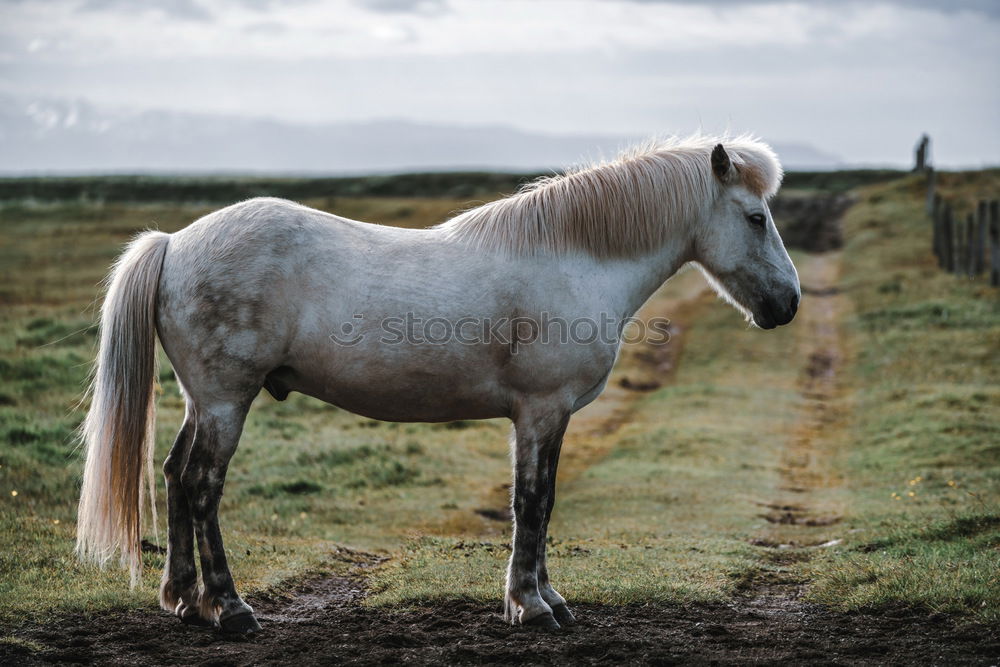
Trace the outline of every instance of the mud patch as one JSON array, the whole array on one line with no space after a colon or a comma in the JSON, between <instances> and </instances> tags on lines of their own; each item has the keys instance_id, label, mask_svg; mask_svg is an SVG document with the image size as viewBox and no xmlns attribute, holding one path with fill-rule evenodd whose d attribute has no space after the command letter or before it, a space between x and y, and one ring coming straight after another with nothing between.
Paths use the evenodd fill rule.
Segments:
<instances>
[{"instance_id":1,"label":"mud patch","mask_svg":"<svg viewBox=\"0 0 1000 667\"><path fill-rule=\"evenodd\" d=\"M164 612L145 610L62 617L57 623L1 632L17 640L0 643L0 664L242 665L257 664L530 664L670 664L678 662L789 662L875 664L911 662L989 664L1000 654L998 630L963 624L956 619L904 609L885 610L877 614L839 614L803 602L787 581L764 578L752 584L753 593L727 604L674 606L653 604L616 607L575 605L579 625L551 634L505 625L499 606L461 600L393 612L363 607L364 580L347 577L322 577L305 581L286 595L251 598L264 630L251 638L231 637L183 625Z\"/></svg>"},{"instance_id":2,"label":"mud patch","mask_svg":"<svg viewBox=\"0 0 1000 667\"><path fill-rule=\"evenodd\" d=\"M820 350L812 353L809 357L807 365L803 372L810 378L825 378L832 377L835 358L831 352L824 350ZM816 398L826 398L826 394L819 394Z\"/></svg>"},{"instance_id":3,"label":"mud patch","mask_svg":"<svg viewBox=\"0 0 1000 667\"><path fill-rule=\"evenodd\" d=\"M819 297L831 297L840 294L842 290L838 286L818 287L814 287L802 284L804 285L800 285L801 293L804 295Z\"/></svg>"},{"instance_id":4,"label":"mud patch","mask_svg":"<svg viewBox=\"0 0 1000 667\"><path fill-rule=\"evenodd\" d=\"M142 539L140 544L141 552L145 553L166 554L168 549L157 544L155 544L146 539Z\"/></svg>"},{"instance_id":5,"label":"mud patch","mask_svg":"<svg viewBox=\"0 0 1000 667\"><path fill-rule=\"evenodd\" d=\"M661 387L662 383L654 380L648 381L635 381L626 376L619 381L619 386L625 389L634 391L645 392L653 391Z\"/></svg>"},{"instance_id":6,"label":"mud patch","mask_svg":"<svg viewBox=\"0 0 1000 667\"><path fill-rule=\"evenodd\" d=\"M805 512L807 508L797 505L755 502L757 505L774 510L789 512Z\"/></svg>"},{"instance_id":7,"label":"mud patch","mask_svg":"<svg viewBox=\"0 0 1000 667\"><path fill-rule=\"evenodd\" d=\"M512 522L512 513L509 507L504 507L498 509L486 508L482 508L474 510L476 514L492 521L500 521L508 523Z\"/></svg>"},{"instance_id":8,"label":"mud patch","mask_svg":"<svg viewBox=\"0 0 1000 667\"><path fill-rule=\"evenodd\" d=\"M814 527L835 525L843 519L839 516L812 516L798 512L786 511L759 515L771 524L798 525Z\"/></svg>"}]
</instances>

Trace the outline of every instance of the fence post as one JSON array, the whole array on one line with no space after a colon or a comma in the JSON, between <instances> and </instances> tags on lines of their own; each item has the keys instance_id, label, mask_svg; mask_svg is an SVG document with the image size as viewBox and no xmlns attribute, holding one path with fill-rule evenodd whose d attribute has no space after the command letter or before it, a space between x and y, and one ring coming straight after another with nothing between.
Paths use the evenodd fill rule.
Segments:
<instances>
[{"instance_id":1,"label":"fence post","mask_svg":"<svg viewBox=\"0 0 1000 667\"><path fill-rule=\"evenodd\" d=\"M975 278L975 269L976 229L976 217L974 213L970 212L967 216L966 222L965 243L965 272L968 277Z\"/></svg>"},{"instance_id":2,"label":"fence post","mask_svg":"<svg viewBox=\"0 0 1000 667\"><path fill-rule=\"evenodd\" d=\"M913 170L915 172L923 171L929 165L929 156L930 140L929 136L925 133L921 137L915 149L915 166Z\"/></svg>"},{"instance_id":3,"label":"fence post","mask_svg":"<svg viewBox=\"0 0 1000 667\"><path fill-rule=\"evenodd\" d=\"M960 218L956 216L953 219L953 232L955 237L953 250L954 260L953 258L952 272L957 276L964 275L965 245L965 226Z\"/></svg>"},{"instance_id":4,"label":"fence post","mask_svg":"<svg viewBox=\"0 0 1000 667\"><path fill-rule=\"evenodd\" d=\"M941 230L941 247L942 257L941 268L947 272L952 272L954 267L954 253L953 248L954 244L953 217L950 204L945 203L943 207Z\"/></svg>"},{"instance_id":5,"label":"fence post","mask_svg":"<svg viewBox=\"0 0 1000 667\"><path fill-rule=\"evenodd\" d=\"M927 184L926 211L929 216L933 214L933 208L935 205L937 197L936 188L936 171L932 165L927 168Z\"/></svg>"},{"instance_id":6,"label":"fence post","mask_svg":"<svg viewBox=\"0 0 1000 667\"><path fill-rule=\"evenodd\" d=\"M942 207L943 201L939 194L935 193L933 199L933 204L931 213L932 229L932 244L934 256L936 257L939 267L943 266L942 241L942 226L943 212Z\"/></svg>"},{"instance_id":7,"label":"fence post","mask_svg":"<svg viewBox=\"0 0 1000 667\"><path fill-rule=\"evenodd\" d=\"M988 225L988 207L989 203L985 200L980 200L977 207L976 216L976 224L973 247L973 254L972 258L973 264L972 270L974 276L978 276L985 269L984 252L987 247L986 238L986 232Z\"/></svg>"},{"instance_id":8,"label":"fence post","mask_svg":"<svg viewBox=\"0 0 1000 667\"><path fill-rule=\"evenodd\" d=\"M994 200L989 203L989 226L991 267L990 274L990 284L995 287L1000 287L1000 202Z\"/></svg>"}]
</instances>

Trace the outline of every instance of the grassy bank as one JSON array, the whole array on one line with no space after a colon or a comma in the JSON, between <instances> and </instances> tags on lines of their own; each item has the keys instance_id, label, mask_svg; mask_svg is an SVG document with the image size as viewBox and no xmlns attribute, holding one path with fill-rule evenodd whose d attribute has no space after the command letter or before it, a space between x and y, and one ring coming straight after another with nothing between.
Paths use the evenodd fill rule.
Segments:
<instances>
[{"instance_id":1,"label":"grassy bank","mask_svg":"<svg viewBox=\"0 0 1000 667\"><path fill-rule=\"evenodd\" d=\"M941 273L930 252L930 224L924 213L923 179L915 177L862 190L860 202L846 215L843 289L855 305L854 315L847 325L855 340L853 432L840 462L850 489L844 546L811 563L811 598L837 607L853 609L915 604L934 611L973 612L993 621L1000 619L1000 291L978 282ZM1000 172L951 174L942 176L942 192L961 207L970 207L977 198L1000 192Z\"/></svg>"}]
</instances>

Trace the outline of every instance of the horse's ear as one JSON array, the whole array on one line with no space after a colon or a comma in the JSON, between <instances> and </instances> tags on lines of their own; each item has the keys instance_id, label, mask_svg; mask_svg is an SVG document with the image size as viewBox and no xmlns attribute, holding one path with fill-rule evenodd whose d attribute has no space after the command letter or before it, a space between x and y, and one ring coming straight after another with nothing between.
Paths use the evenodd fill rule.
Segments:
<instances>
[{"instance_id":1,"label":"horse's ear","mask_svg":"<svg viewBox=\"0 0 1000 667\"><path fill-rule=\"evenodd\" d=\"M711 155L711 161L713 172L718 179L723 182L727 182L732 166L730 158L721 143L715 146Z\"/></svg>"}]
</instances>

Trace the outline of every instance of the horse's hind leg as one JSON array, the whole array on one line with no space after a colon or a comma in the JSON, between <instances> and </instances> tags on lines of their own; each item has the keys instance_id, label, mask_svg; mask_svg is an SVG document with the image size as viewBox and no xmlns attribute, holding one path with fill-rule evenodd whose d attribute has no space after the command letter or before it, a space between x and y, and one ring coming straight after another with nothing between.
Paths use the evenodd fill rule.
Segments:
<instances>
[{"instance_id":1,"label":"horse's hind leg","mask_svg":"<svg viewBox=\"0 0 1000 667\"><path fill-rule=\"evenodd\" d=\"M576 619L569 609L564 598L552 587L547 570L546 553L547 530L555 500L555 491L557 471L562 442L561 437L559 441L550 451L548 462L548 493L545 513L538 543L538 557L537 572L539 593L552 610L555 620L562 626L575 625Z\"/></svg>"},{"instance_id":2,"label":"horse's hind leg","mask_svg":"<svg viewBox=\"0 0 1000 667\"><path fill-rule=\"evenodd\" d=\"M514 533L512 554L508 568L505 601L505 618L512 623L518 620L523 624L535 625L549 629L556 629L560 627L553 615L551 608L539 591L539 555L545 517L549 509L550 473L550 460L560 444L568 422L569 411L550 411L544 414L534 416L522 415L515 420L515 440L513 450L514 474L513 493Z\"/></svg>"},{"instance_id":3,"label":"horse's hind leg","mask_svg":"<svg viewBox=\"0 0 1000 667\"><path fill-rule=\"evenodd\" d=\"M160 603L162 608L177 615L183 622L197 625L206 624L198 613L198 585L194 558L193 525L187 498L181 483L181 476L188 453L195 436L196 419L190 402L186 412L184 422L166 459L163 468L167 491L168 517L168 538L167 561L160 588Z\"/></svg>"},{"instance_id":4,"label":"horse's hind leg","mask_svg":"<svg viewBox=\"0 0 1000 667\"><path fill-rule=\"evenodd\" d=\"M222 494L228 464L237 446L249 405L249 400L236 403L224 403L198 407L198 421L196 433L181 479L189 504L198 541L203 587L199 604L202 619L218 624L225 631L248 633L261 629L253 614L253 609L239 597L228 565L218 521L218 509Z\"/></svg>"}]
</instances>

